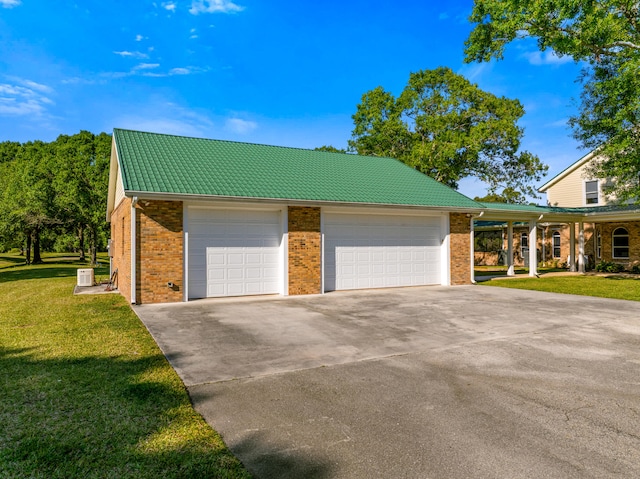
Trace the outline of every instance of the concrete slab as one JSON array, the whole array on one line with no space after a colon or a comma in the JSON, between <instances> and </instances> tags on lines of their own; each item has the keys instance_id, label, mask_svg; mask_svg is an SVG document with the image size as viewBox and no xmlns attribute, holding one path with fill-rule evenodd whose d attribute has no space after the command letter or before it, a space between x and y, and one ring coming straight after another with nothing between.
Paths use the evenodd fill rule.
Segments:
<instances>
[{"instance_id":1,"label":"concrete slab","mask_svg":"<svg viewBox=\"0 0 640 479\"><path fill-rule=\"evenodd\" d=\"M478 286L448 288L432 287L334 293L322 296L201 301L185 304L139 306L135 308L189 388L196 409L219 431L232 450L258 478L463 477L489 478L502 477L640 477L640 303Z\"/></svg>"}]
</instances>

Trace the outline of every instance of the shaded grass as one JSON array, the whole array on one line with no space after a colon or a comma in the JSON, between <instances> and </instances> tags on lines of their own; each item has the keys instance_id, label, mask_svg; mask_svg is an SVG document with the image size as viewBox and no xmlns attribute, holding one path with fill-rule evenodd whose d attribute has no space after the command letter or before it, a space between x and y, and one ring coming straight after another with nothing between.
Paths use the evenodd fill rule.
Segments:
<instances>
[{"instance_id":1,"label":"shaded grass","mask_svg":"<svg viewBox=\"0 0 640 479\"><path fill-rule=\"evenodd\" d=\"M54 262L51 257L46 265L20 266L0 270L0 429L0 478L246 478L250 477L238 460L231 455L220 438L193 409L183 385L144 327L120 295L72 296L78 264Z\"/></svg>"},{"instance_id":2,"label":"shaded grass","mask_svg":"<svg viewBox=\"0 0 640 479\"><path fill-rule=\"evenodd\" d=\"M494 286L550 292L607 298L640 301L640 278L631 278L621 275L612 275L603 276L597 275L559 276L532 278L525 278L501 279L479 283L484 286Z\"/></svg>"}]
</instances>

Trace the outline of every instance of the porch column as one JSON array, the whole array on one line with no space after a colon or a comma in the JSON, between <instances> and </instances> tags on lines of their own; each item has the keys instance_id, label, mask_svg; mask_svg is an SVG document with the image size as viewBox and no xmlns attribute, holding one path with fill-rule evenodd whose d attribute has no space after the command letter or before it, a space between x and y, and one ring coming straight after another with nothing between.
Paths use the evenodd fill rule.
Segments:
<instances>
[{"instance_id":1,"label":"porch column","mask_svg":"<svg viewBox=\"0 0 640 479\"><path fill-rule=\"evenodd\" d=\"M507 231L508 232L507 237L508 235L507 262L508 268L507 272L507 276L515 276L514 264L513 253L513 225L512 221L509 221Z\"/></svg>"},{"instance_id":2,"label":"porch column","mask_svg":"<svg viewBox=\"0 0 640 479\"><path fill-rule=\"evenodd\" d=\"M529 276L537 276L537 224L536 220L530 220L529 223Z\"/></svg>"},{"instance_id":3,"label":"porch column","mask_svg":"<svg viewBox=\"0 0 640 479\"><path fill-rule=\"evenodd\" d=\"M570 235L570 249L569 254L570 272L576 272L575 251L575 223L571 222L573 223L569 223Z\"/></svg>"},{"instance_id":4,"label":"porch column","mask_svg":"<svg viewBox=\"0 0 640 479\"><path fill-rule=\"evenodd\" d=\"M584 223L580 220L579 224L578 253L578 267L579 265L578 271L583 274L585 273L585 248L584 227Z\"/></svg>"}]
</instances>

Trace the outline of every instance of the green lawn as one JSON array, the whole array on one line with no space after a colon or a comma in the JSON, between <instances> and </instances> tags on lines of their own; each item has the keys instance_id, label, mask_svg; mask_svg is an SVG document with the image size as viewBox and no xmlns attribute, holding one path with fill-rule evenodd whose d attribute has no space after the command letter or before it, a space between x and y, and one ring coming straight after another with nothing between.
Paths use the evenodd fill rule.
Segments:
<instances>
[{"instance_id":1,"label":"green lawn","mask_svg":"<svg viewBox=\"0 0 640 479\"><path fill-rule=\"evenodd\" d=\"M249 474L227 449L221 439L192 408L184 386L148 333L122 297L116 294L72 296L77 267L87 267L71 258L45 256L45 265L23 266L23 259L14 255L0 255L0 478L250 478ZM108 278L108 270L104 266L96 271L96 277Z\"/></svg>"},{"instance_id":2,"label":"green lawn","mask_svg":"<svg viewBox=\"0 0 640 479\"><path fill-rule=\"evenodd\" d=\"M570 294L627 300L640 301L640 277L636 278L623 275L609 274L611 275L601 275L554 276L535 278L525 277L521 278L501 279L477 283L483 286L494 286Z\"/></svg>"}]
</instances>

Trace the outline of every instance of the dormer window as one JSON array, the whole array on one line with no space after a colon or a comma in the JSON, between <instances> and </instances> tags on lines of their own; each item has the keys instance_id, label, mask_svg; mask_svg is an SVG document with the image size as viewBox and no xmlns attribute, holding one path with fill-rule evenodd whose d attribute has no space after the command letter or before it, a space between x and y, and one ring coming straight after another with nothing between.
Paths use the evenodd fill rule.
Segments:
<instances>
[{"instance_id":1,"label":"dormer window","mask_svg":"<svg viewBox=\"0 0 640 479\"><path fill-rule=\"evenodd\" d=\"M598 204L598 180L591 181L585 181L585 194L586 204L589 205L594 204Z\"/></svg>"}]
</instances>

